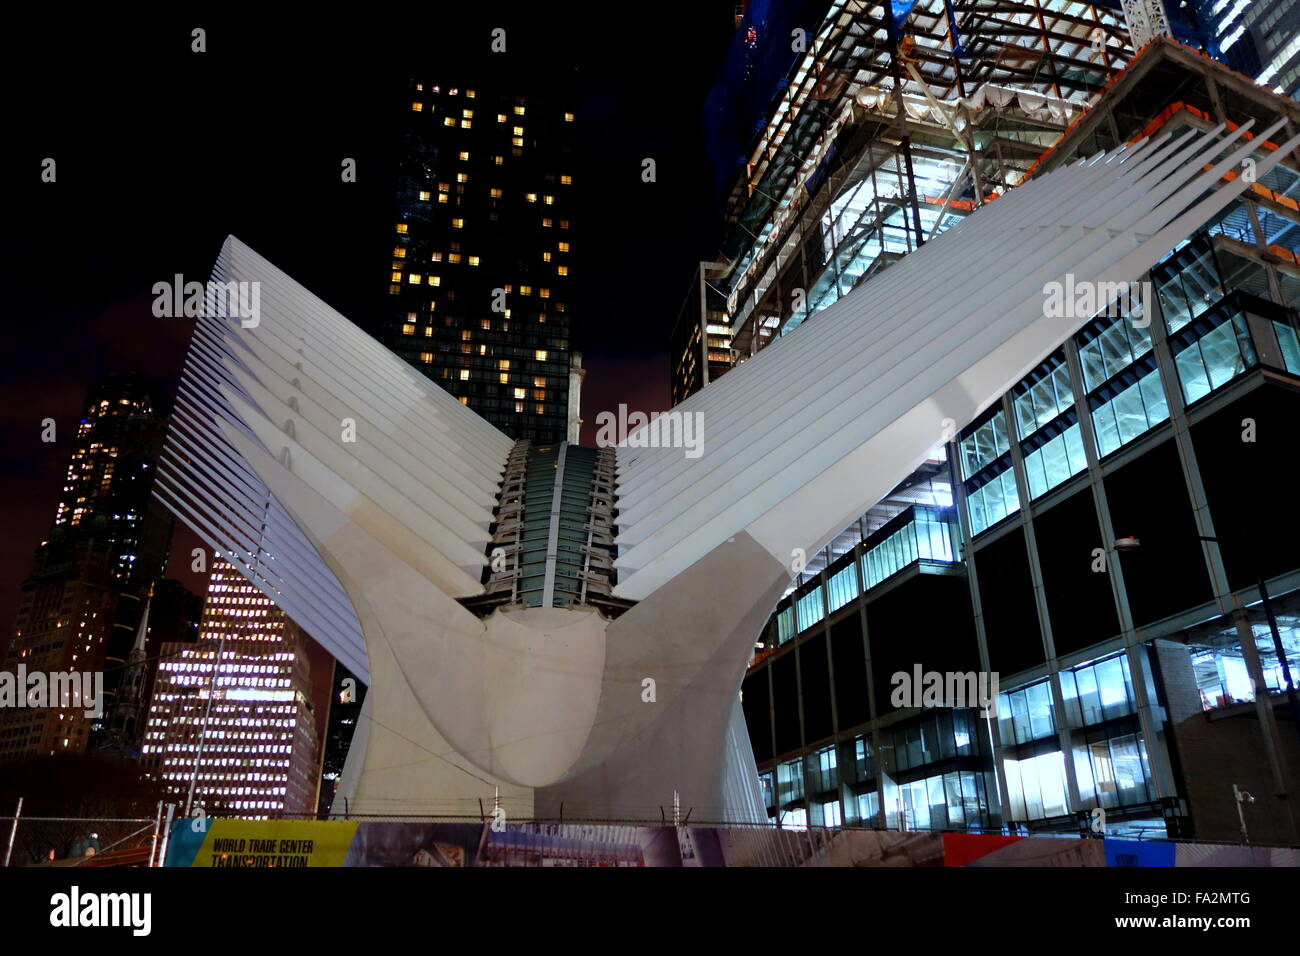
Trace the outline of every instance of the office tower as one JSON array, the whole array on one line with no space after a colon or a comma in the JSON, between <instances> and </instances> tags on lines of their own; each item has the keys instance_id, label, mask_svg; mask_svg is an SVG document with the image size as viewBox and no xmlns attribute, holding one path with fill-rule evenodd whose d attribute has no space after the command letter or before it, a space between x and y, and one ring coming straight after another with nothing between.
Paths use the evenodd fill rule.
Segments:
<instances>
[{"instance_id":1,"label":"office tower","mask_svg":"<svg viewBox=\"0 0 1300 956\"><path fill-rule=\"evenodd\" d=\"M727 263L701 262L693 274L684 301L674 325L670 342L671 397L673 404L679 403L720 376L732 366L731 332L726 311L725 299L713 282L727 271Z\"/></svg>"},{"instance_id":2,"label":"office tower","mask_svg":"<svg viewBox=\"0 0 1300 956\"><path fill-rule=\"evenodd\" d=\"M706 101L705 122L714 131L708 147L727 223L717 259L726 265L708 283L722 293L735 361L743 361L1001 193L1023 181L1031 166L1132 55L1120 12L1098 6L1079 17L1064 0L1042 3L1042 15L998 13L996 3L977 2L951 20L943 0L920 0L903 23L858 4L833 4L823 18L797 25L808 37L805 52L792 53L788 30L770 30L751 42L743 26Z\"/></svg>"},{"instance_id":3,"label":"office tower","mask_svg":"<svg viewBox=\"0 0 1300 956\"><path fill-rule=\"evenodd\" d=\"M102 672L105 694L112 695L134 638L146 591L164 568L172 518L150 499L166 422L165 407L146 379L130 375L109 378L89 390L81 419L69 437L55 432L56 448L72 444L68 471L50 531L35 551L32 571L22 585L22 597L3 669L10 672L77 672L88 677ZM97 721L79 708L21 707L0 709L0 760L85 750Z\"/></svg>"},{"instance_id":4,"label":"office tower","mask_svg":"<svg viewBox=\"0 0 1300 956\"><path fill-rule=\"evenodd\" d=\"M1193 35L1211 55L1262 84L1295 98L1300 90L1300 7L1288 0L1251 0L1247 2L1224 2L1220 0L1195 0L1189 8L1177 7L1171 12L1185 20ZM1176 25L1174 35L1182 39Z\"/></svg>"},{"instance_id":5,"label":"office tower","mask_svg":"<svg viewBox=\"0 0 1300 956\"><path fill-rule=\"evenodd\" d=\"M574 136L576 106L559 98L535 98L494 91L485 86L462 87L413 80L404 100L405 123L395 216L391 230L386 304L378 339L511 437L546 444L566 440L570 415L570 337L573 284L575 159Z\"/></svg>"},{"instance_id":6,"label":"office tower","mask_svg":"<svg viewBox=\"0 0 1300 956\"><path fill-rule=\"evenodd\" d=\"M1268 476L1290 457L1286 424L1300 412L1300 351L1295 308L1300 305L1300 169L1292 152L1142 276L1146 299L1085 303L1061 346L1023 357L1028 370L969 423L936 423L933 459L809 560L765 627L743 687L743 701L771 818L789 825L842 823L908 829L995 829L1240 839L1241 824L1232 786L1266 797L1240 807L1252 840L1295 842L1300 749L1286 683L1300 677L1300 569L1292 543L1300 533L1297 511L1271 496ZM1148 137L1256 122L1241 141L1254 142L1278 119L1298 128L1300 107L1193 51L1160 36L1084 111L1076 99L1058 120L998 91L998 62L962 62L967 98L982 97L992 126L978 149L941 165L912 156L915 174L947 168L948 180L917 189L925 241L972 211L971 227L998 208L974 194L973 167L990 193ZM843 145L827 163L814 131L807 155L787 158L788 170L823 168L802 206L776 207L747 226L760 239L739 242L730 309L743 350L765 348L851 290L866 301L915 246L905 162L878 176L881 156L899 157L899 144L861 143L861 155ZM997 719L985 720L977 708L895 706L893 679L921 662L932 673L998 673ZM1037 155L997 145L1006 131L1034 126L1036 114L1053 130ZM917 287L939 316L970 292L968 284ZM854 124L872 124L872 102L847 86L855 105L840 143L852 144ZM987 261L1010 285L1030 252L1028 246ZM803 241L803 255L786 256L771 245L785 235ZM807 315L788 307L796 287L810 291ZM1286 126L1265 136L1269 154L1287 139ZM994 171L988 152L1016 162ZM930 93L942 106L946 87L931 81ZM908 111L910 131L932 125ZM1057 72L1078 74L1069 54ZM1252 165L1225 169L1224 183ZM989 89L969 83L982 70ZM774 112L768 131L787 119Z\"/></svg>"},{"instance_id":7,"label":"office tower","mask_svg":"<svg viewBox=\"0 0 1300 956\"><path fill-rule=\"evenodd\" d=\"M315 814L318 790L320 755L305 634L227 560L214 561L197 642L162 644L142 753L147 769L183 805L202 806L206 812L249 817Z\"/></svg>"}]
</instances>

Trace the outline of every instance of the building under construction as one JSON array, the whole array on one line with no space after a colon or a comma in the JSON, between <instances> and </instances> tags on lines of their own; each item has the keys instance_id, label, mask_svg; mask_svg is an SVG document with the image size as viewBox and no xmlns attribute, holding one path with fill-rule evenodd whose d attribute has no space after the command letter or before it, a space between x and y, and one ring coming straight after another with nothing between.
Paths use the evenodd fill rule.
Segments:
<instances>
[{"instance_id":1,"label":"building under construction","mask_svg":"<svg viewBox=\"0 0 1300 956\"><path fill-rule=\"evenodd\" d=\"M802 21L779 22L774 10L761 23L741 24L735 49L709 99L706 125L725 126L722 116L743 113L753 85L775 72L772 62L792 62L749 150L725 200L726 231L716 266L701 277L708 290L688 296L673 344L674 399L679 400L721 372L725 358L741 362L1004 190L1020 183L1033 164L1130 59L1133 51L1122 15L1106 5L1056 0L982 0L954 5L938 0L920 0L902 20L890 16L891 7L858 0L837 0ZM712 144L714 164L726 165L736 149L736 141ZM708 342L690 332L696 325L713 333ZM704 362L712 366L707 377L697 370ZM752 3L749 16L764 16Z\"/></svg>"},{"instance_id":2,"label":"building under construction","mask_svg":"<svg viewBox=\"0 0 1300 956\"><path fill-rule=\"evenodd\" d=\"M1102 819L1104 832L1294 842L1300 829L1291 794L1300 784L1294 676L1300 675L1300 572L1292 544L1300 530L1294 506L1257 513L1271 463L1286 455L1286 425L1300 413L1300 157L1290 155L1147 274L1145 312L1104 308L1027 375L961 431L945 431L928 461L820 552L796 559L794 582L767 625L743 687L743 704L771 816L789 825L850 823L908 829L1088 830ZM918 2L903 23L870 4L832 3L796 59L727 200L728 232L702 301L716 312L697 321L727 331L735 364L743 362L942 231L1030 177L1143 139L1218 126L1247 138L1271 129L1270 150L1300 130L1300 105L1166 36L1156 4L1130 30L1119 10L1081 3L943 2ZM890 678L920 659L934 672L994 672L1001 676L996 720L972 710L896 706ZM1004 264L1009 284L1029 249L1008 249ZM771 401L799 402L798 382Z\"/></svg>"}]
</instances>

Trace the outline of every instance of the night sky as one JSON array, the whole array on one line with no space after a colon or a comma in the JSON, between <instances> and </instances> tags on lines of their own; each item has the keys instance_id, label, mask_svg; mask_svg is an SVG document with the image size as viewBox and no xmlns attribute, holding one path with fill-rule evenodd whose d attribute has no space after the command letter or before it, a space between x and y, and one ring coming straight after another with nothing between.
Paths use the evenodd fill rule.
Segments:
<instances>
[{"instance_id":1,"label":"night sky","mask_svg":"<svg viewBox=\"0 0 1300 956\"><path fill-rule=\"evenodd\" d=\"M383 303L402 91L410 76L444 83L509 82L525 96L565 83L578 89L581 151L576 168L574 348L584 353L588 370L583 397L584 441L592 442L595 413L626 401L634 410L669 407L667 339L696 262L716 254L720 217L702 144L702 103L733 34L734 3L699 0L683 4L558 5L522 17L508 5L480 4L491 13L473 17L384 6L374 15L324 6L296 21L274 22L262 7L243 18L224 13L149 14L148 21L48 15L9 36L4 235L6 358L0 378L0 492L5 520L0 542L0 625L9 629L32 552L51 522L86 387L109 373L144 372L170 394L180 373L192 321L152 317L152 285L175 275L204 280L226 234L234 233L340 311L359 320ZM42 444L39 422L55 418L64 441ZM340 182L342 158L357 159L358 183ZM190 52L192 28L207 29L207 53ZM492 27L506 29L507 53L490 52ZM655 157L659 181L641 182L641 159ZM57 183L40 182L43 158L57 161ZM172 554L187 558L192 539L179 530Z\"/></svg>"}]
</instances>

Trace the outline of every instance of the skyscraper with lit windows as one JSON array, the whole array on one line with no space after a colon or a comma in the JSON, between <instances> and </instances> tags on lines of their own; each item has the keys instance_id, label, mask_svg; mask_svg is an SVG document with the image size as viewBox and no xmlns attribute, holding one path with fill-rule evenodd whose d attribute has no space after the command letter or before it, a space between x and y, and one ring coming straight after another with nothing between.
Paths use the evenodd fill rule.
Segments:
<instances>
[{"instance_id":1,"label":"skyscraper with lit windows","mask_svg":"<svg viewBox=\"0 0 1300 956\"><path fill-rule=\"evenodd\" d=\"M305 634L231 564L219 559L212 568L198 642L191 644L163 644L142 752L148 768L184 806L190 800L210 813L254 817L305 814L315 811L319 778L320 752Z\"/></svg>"},{"instance_id":2,"label":"skyscraper with lit windows","mask_svg":"<svg viewBox=\"0 0 1300 956\"><path fill-rule=\"evenodd\" d=\"M575 106L563 102L414 80L403 103L405 121L387 280L387 308L377 334L383 343L513 438L552 443L565 440L569 414L572 281Z\"/></svg>"},{"instance_id":3,"label":"skyscraper with lit windows","mask_svg":"<svg viewBox=\"0 0 1300 956\"><path fill-rule=\"evenodd\" d=\"M134 637L147 588L162 573L173 520L150 496L166 424L165 405L148 381L137 375L111 377L89 389L82 415L72 435L70 461L52 525L34 553L32 572L22 584L22 594L11 638L0 662L6 671L104 673L104 691L111 696ZM0 710L0 762L36 756L84 751L98 723L81 709L19 707ZM60 448L62 423L53 420L45 427L48 440Z\"/></svg>"}]
</instances>

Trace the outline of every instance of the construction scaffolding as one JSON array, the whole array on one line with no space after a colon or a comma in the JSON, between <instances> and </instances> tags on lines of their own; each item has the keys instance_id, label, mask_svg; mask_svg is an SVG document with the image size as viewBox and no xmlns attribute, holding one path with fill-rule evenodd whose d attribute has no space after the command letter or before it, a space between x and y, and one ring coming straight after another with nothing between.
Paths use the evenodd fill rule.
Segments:
<instances>
[{"instance_id":1,"label":"construction scaffolding","mask_svg":"<svg viewBox=\"0 0 1300 956\"><path fill-rule=\"evenodd\" d=\"M854 289L857 285L1021 181L1035 162L1130 59L1133 52L1122 14L1109 6L1063 0L966 0L919 0L903 20L891 19L890 6L854 0L833 2L763 128L727 201L728 229L720 255L731 267L711 283L726 296L734 360L740 362Z\"/></svg>"}]
</instances>

